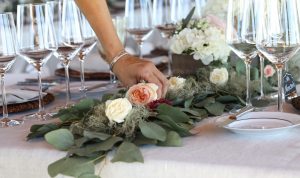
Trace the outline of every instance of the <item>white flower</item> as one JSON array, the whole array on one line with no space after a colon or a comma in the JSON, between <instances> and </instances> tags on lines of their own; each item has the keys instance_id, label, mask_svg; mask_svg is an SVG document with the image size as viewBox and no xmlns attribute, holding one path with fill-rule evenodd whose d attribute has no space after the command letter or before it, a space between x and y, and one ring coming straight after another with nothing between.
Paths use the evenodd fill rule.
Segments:
<instances>
[{"instance_id":1,"label":"white flower","mask_svg":"<svg viewBox=\"0 0 300 178\"><path fill-rule=\"evenodd\" d=\"M225 85L227 83L228 79L228 72L226 68L217 68L213 70L210 74L210 82L219 86Z\"/></svg>"},{"instance_id":2,"label":"white flower","mask_svg":"<svg viewBox=\"0 0 300 178\"><path fill-rule=\"evenodd\" d=\"M118 99L113 100L109 100L106 102L106 106L105 113L108 118L111 122L121 123L124 122L124 121L126 117L132 109L132 105L127 98L120 98Z\"/></svg>"},{"instance_id":3,"label":"white flower","mask_svg":"<svg viewBox=\"0 0 300 178\"><path fill-rule=\"evenodd\" d=\"M183 88L185 83L186 79L179 77L171 77L169 80L169 89L172 90L177 90Z\"/></svg>"}]
</instances>

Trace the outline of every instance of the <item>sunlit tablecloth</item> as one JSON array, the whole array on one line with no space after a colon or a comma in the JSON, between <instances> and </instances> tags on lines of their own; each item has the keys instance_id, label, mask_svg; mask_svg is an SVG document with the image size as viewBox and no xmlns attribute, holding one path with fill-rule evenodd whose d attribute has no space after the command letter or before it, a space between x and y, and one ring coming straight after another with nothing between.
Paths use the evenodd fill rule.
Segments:
<instances>
[{"instance_id":1,"label":"sunlit tablecloth","mask_svg":"<svg viewBox=\"0 0 300 178\"><path fill-rule=\"evenodd\" d=\"M225 130L216 127L214 123L215 118L209 118L197 125L196 131L199 133L194 136L183 139L183 147L164 147L148 146L142 147L145 163L116 163L112 164L108 160L97 167L97 172L104 178L300 178L300 128L296 128L284 134L268 136L254 136L234 134ZM23 126L16 128L12 128L0 129L0 178L44 178L49 177L47 173L47 166L51 163L63 157L65 153L54 149L41 139L30 141L26 141L26 135L28 134L30 125L40 123L36 121L26 121ZM63 100L58 98L54 105ZM20 115L13 115L13 117L20 117ZM99 95L99 92L93 95ZM295 112L291 108L290 111Z\"/></svg>"}]
</instances>

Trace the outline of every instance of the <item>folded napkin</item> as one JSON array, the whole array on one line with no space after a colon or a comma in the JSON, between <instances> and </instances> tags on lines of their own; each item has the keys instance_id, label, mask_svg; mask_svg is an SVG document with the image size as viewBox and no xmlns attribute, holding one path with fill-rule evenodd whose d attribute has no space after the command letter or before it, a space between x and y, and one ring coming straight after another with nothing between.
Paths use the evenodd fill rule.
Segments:
<instances>
[{"instance_id":1,"label":"folded napkin","mask_svg":"<svg viewBox=\"0 0 300 178\"><path fill-rule=\"evenodd\" d=\"M7 89L6 93L7 103L9 104L22 103L38 99L39 93L38 95L38 91L25 90L19 89ZM2 106L2 95L0 95L0 106ZM47 93L43 93L43 96L47 95L45 94Z\"/></svg>"}]
</instances>

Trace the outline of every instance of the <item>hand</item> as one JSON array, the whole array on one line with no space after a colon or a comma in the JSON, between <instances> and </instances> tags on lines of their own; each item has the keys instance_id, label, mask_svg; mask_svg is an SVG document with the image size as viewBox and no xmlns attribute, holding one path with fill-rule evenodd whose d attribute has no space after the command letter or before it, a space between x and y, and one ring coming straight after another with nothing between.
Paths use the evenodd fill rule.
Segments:
<instances>
[{"instance_id":1,"label":"hand","mask_svg":"<svg viewBox=\"0 0 300 178\"><path fill-rule=\"evenodd\" d=\"M116 63L113 68L113 71L124 86L131 86L140 82L143 80L150 83L154 83L159 86L159 89L157 93L159 98L164 97L165 97L168 87L168 81L166 77L158 70L152 62L141 59L138 58L130 55L127 55Z\"/></svg>"}]
</instances>

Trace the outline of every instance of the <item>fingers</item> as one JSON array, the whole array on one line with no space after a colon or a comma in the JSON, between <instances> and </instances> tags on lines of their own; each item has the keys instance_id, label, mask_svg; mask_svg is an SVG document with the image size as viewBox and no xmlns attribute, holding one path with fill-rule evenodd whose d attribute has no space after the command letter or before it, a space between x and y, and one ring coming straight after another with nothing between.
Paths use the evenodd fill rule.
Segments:
<instances>
[{"instance_id":1,"label":"fingers","mask_svg":"<svg viewBox=\"0 0 300 178\"><path fill-rule=\"evenodd\" d=\"M165 97L169 86L169 83L166 77L158 70L155 71L155 76L157 77L160 82L162 86L162 97Z\"/></svg>"},{"instance_id":2,"label":"fingers","mask_svg":"<svg viewBox=\"0 0 300 178\"><path fill-rule=\"evenodd\" d=\"M158 78L153 74L147 76L145 76L144 80L145 80L150 83L155 83L159 87L157 92L158 98L161 98L162 96L162 84Z\"/></svg>"}]
</instances>

